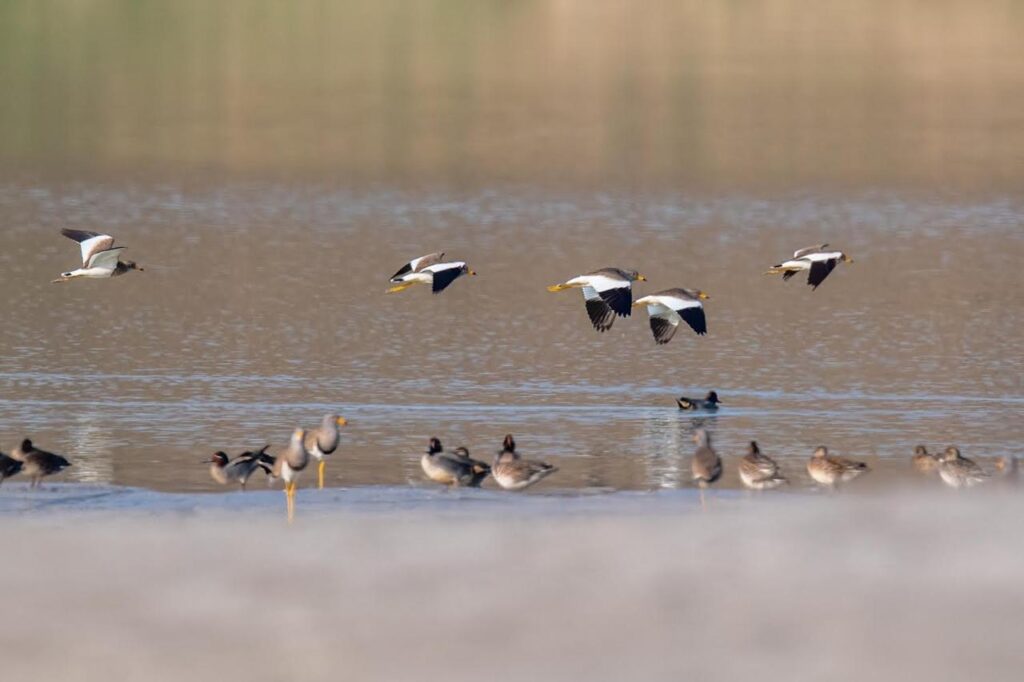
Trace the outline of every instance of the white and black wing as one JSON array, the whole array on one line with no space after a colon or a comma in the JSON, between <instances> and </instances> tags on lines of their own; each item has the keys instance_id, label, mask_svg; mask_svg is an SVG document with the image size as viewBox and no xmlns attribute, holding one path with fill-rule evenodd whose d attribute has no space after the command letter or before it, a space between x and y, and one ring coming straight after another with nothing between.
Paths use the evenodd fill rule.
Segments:
<instances>
[{"instance_id":1,"label":"white and black wing","mask_svg":"<svg viewBox=\"0 0 1024 682\"><path fill-rule=\"evenodd\" d=\"M422 256L414 259L402 266L389 280L393 283L397 283L402 281L402 276L408 273L421 271L432 265L440 263L444 256L444 252L439 252Z\"/></svg>"},{"instance_id":2,"label":"white and black wing","mask_svg":"<svg viewBox=\"0 0 1024 682\"><path fill-rule=\"evenodd\" d=\"M814 290L824 281L836 266L840 258L836 257L825 260L815 260L811 262L807 282Z\"/></svg>"},{"instance_id":3,"label":"white and black wing","mask_svg":"<svg viewBox=\"0 0 1024 682\"><path fill-rule=\"evenodd\" d=\"M87 268L91 267L90 262L96 254L112 249L115 240L112 236L96 232L70 229L65 228L60 231L62 235L79 243L82 257L83 267Z\"/></svg>"},{"instance_id":4,"label":"white and black wing","mask_svg":"<svg viewBox=\"0 0 1024 682\"><path fill-rule=\"evenodd\" d=\"M676 314L691 327L696 334L700 335L706 335L707 331L706 319L703 306L699 301L694 301L689 304L681 308L675 309Z\"/></svg>"},{"instance_id":5,"label":"white and black wing","mask_svg":"<svg viewBox=\"0 0 1024 682\"><path fill-rule=\"evenodd\" d=\"M465 263L459 262L447 263L429 266L423 270L432 273L432 293L436 294L441 292L465 272Z\"/></svg>"},{"instance_id":6,"label":"white and black wing","mask_svg":"<svg viewBox=\"0 0 1024 682\"><path fill-rule=\"evenodd\" d=\"M656 294L650 297L647 308L650 319L650 326L656 342L660 344L668 343L675 334L680 324L684 322L699 335L705 335L707 331L705 314L700 300L693 297L683 290L669 290L660 294ZM640 299L642 303L646 299Z\"/></svg>"},{"instance_id":7,"label":"white and black wing","mask_svg":"<svg viewBox=\"0 0 1024 682\"><path fill-rule=\"evenodd\" d=\"M615 313L594 288L590 286L583 286L582 291L584 296L587 313L595 329L601 332L605 332L611 328L616 317Z\"/></svg>"},{"instance_id":8,"label":"white and black wing","mask_svg":"<svg viewBox=\"0 0 1024 682\"><path fill-rule=\"evenodd\" d=\"M827 243L801 248L794 252L793 259L799 259L810 254L820 252L829 246Z\"/></svg>"},{"instance_id":9,"label":"white and black wing","mask_svg":"<svg viewBox=\"0 0 1024 682\"><path fill-rule=\"evenodd\" d=\"M587 277L589 286L593 289L615 314L625 317L630 316L632 307L632 299L631 282L621 277L599 271Z\"/></svg>"},{"instance_id":10,"label":"white and black wing","mask_svg":"<svg viewBox=\"0 0 1024 682\"><path fill-rule=\"evenodd\" d=\"M117 268L120 252L124 250L124 247L116 247L96 253L92 256L86 266L86 268L108 270L112 271Z\"/></svg>"}]
</instances>

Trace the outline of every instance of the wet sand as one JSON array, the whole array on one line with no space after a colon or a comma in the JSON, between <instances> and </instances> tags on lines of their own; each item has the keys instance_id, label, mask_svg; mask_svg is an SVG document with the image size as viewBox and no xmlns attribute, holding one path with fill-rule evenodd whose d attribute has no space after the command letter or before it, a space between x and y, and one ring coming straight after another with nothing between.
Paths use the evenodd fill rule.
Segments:
<instances>
[{"instance_id":1,"label":"wet sand","mask_svg":"<svg viewBox=\"0 0 1024 682\"><path fill-rule=\"evenodd\" d=\"M979 494L713 496L704 514L693 496L679 493L633 501L605 500L601 512L587 506L555 512L543 498L515 496L515 506L468 498L437 498L397 512L330 504L288 528L275 508L203 508L142 516L104 511L73 516L56 512L0 523L6 586L0 628L4 635L4 679L108 680L112 672L146 680L529 679L623 679L906 680L1015 680L1024 662L1017 625L1024 605L1024 555L1020 531L1024 497L989 490Z\"/></svg>"}]
</instances>

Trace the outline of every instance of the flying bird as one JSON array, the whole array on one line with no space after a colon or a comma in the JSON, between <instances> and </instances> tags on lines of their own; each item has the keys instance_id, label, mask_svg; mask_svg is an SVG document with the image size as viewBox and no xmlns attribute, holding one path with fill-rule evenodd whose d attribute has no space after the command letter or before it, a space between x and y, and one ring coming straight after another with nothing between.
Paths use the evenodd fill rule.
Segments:
<instances>
[{"instance_id":1,"label":"flying bird","mask_svg":"<svg viewBox=\"0 0 1024 682\"><path fill-rule=\"evenodd\" d=\"M463 274L474 276L478 274L462 261L443 262L444 252L440 252L419 257L408 262L393 275L389 281L395 285L387 289L387 293L397 293L417 284L431 284L432 293L436 294L442 291Z\"/></svg>"},{"instance_id":2,"label":"flying bird","mask_svg":"<svg viewBox=\"0 0 1024 682\"><path fill-rule=\"evenodd\" d=\"M666 344L672 339L681 323L685 321L697 335L706 335L707 329L705 314L701 301L711 299L705 292L698 290L690 290L679 288L675 288L640 297L632 306L646 305L649 316L649 321L652 333L657 344Z\"/></svg>"},{"instance_id":3,"label":"flying bird","mask_svg":"<svg viewBox=\"0 0 1024 682\"><path fill-rule=\"evenodd\" d=\"M61 229L62 235L79 243L82 257L82 267L74 270L62 273L58 279L52 281L57 283L80 277L95 278L108 278L122 275L132 270L145 271L133 261L120 261L119 257L125 247L114 247L114 240L112 236L96 232L70 229Z\"/></svg>"},{"instance_id":4,"label":"flying bird","mask_svg":"<svg viewBox=\"0 0 1024 682\"><path fill-rule=\"evenodd\" d=\"M792 259L787 260L770 268L765 274L782 274L784 282L803 270L808 272L807 283L815 290L840 262L853 263L853 259L841 251L825 251L829 244L821 244L800 249L794 252Z\"/></svg>"},{"instance_id":5,"label":"flying bird","mask_svg":"<svg viewBox=\"0 0 1024 682\"><path fill-rule=\"evenodd\" d=\"M600 332L606 331L612 327L616 316L627 317L631 315L632 301L631 285L633 281L646 281L646 277L633 270L624 270L617 268L605 268L572 278L563 283L546 287L551 292L557 292L572 288L582 288L587 313L595 329Z\"/></svg>"}]
</instances>

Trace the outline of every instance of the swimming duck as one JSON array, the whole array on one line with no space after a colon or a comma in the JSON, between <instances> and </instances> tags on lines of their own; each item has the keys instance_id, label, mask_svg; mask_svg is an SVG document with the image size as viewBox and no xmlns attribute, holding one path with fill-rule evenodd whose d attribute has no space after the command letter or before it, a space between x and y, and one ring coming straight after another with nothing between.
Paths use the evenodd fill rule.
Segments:
<instances>
[{"instance_id":1,"label":"swimming duck","mask_svg":"<svg viewBox=\"0 0 1024 682\"><path fill-rule=\"evenodd\" d=\"M333 414L328 414L323 417L319 426L315 429L306 433L305 442L305 447L312 457L318 461L318 488L323 490L324 484L325 457L332 454L337 448L340 438L339 427L347 424L347 420L343 417Z\"/></svg>"},{"instance_id":2,"label":"swimming duck","mask_svg":"<svg viewBox=\"0 0 1024 682\"><path fill-rule=\"evenodd\" d=\"M830 455L826 446L818 446L807 464L807 471L811 478L816 482L834 489L841 483L849 482L870 471L867 464L842 457Z\"/></svg>"},{"instance_id":3,"label":"swimming duck","mask_svg":"<svg viewBox=\"0 0 1024 682\"><path fill-rule=\"evenodd\" d=\"M563 283L546 287L551 292L557 292L572 288L582 288L586 310L594 328L601 333L612 327L616 316L627 317L631 315L632 301L631 283L635 281L646 281L646 277L636 271L610 267L574 277Z\"/></svg>"},{"instance_id":4,"label":"swimming duck","mask_svg":"<svg viewBox=\"0 0 1024 682\"><path fill-rule=\"evenodd\" d=\"M21 443L11 454L12 458L22 463L22 472L31 479L31 488L37 487L42 478L58 473L72 464L62 456L38 449L33 444L31 440L26 438Z\"/></svg>"},{"instance_id":5,"label":"swimming duck","mask_svg":"<svg viewBox=\"0 0 1024 682\"><path fill-rule=\"evenodd\" d=\"M504 438L502 451L497 455L491 472L494 479L504 490L523 490L558 471L557 467L537 460L523 459L516 450L516 445L512 435L508 434Z\"/></svg>"},{"instance_id":6,"label":"swimming duck","mask_svg":"<svg viewBox=\"0 0 1024 682\"><path fill-rule=\"evenodd\" d=\"M478 487L491 471L491 467L485 463L471 458L467 449L463 447L456 448L452 453L445 452L441 443L438 438L430 438L427 452L420 459L422 470L432 481L457 487Z\"/></svg>"},{"instance_id":7,"label":"swimming duck","mask_svg":"<svg viewBox=\"0 0 1024 682\"><path fill-rule=\"evenodd\" d=\"M939 474L944 483L953 488L970 488L986 480L990 477L973 461L962 456L957 446L948 446L940 458L938 468Z\"/></svg>"},{"instance_id":8,"label":"swimming duck","mask_svg":"<svg viewBox=\"0 0 1024 682\"><path fill-rule=\"evenodd\" d=\"M778 464L771 458L762 454L756 441L750 441L748 453L740 461L738 469L741 481L745 486L754 490L766 490L775 488L789 481L781 475Z\"/></svg>"},{"instance_id":9,"label":"swimming duck","mask_svg":"<svg viewBox=\"0 0 1024 682\"><path fill-rule=\"evenodd\" d=\"M718 395L715 391L709 391L704 399L692 399L684 396L677 399L677 403L680 409L692 411L700 410L709 411L716 411L720 402Z\"/></svg>"}]
</instances>

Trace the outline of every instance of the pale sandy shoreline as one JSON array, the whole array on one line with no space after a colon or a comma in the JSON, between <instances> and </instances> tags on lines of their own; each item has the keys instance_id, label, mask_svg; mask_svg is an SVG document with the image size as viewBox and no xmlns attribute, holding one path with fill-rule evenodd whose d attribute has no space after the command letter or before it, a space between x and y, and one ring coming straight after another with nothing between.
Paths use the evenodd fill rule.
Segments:
<instances>
[{"instance_id":1,"label":"pale sandy shoreline","mask_svg":"<svg viewBox=\"0 0 1024 682\"><path fill-rule=\"evenodd\" d=\"M752 498L719 494L702 514L691 495L596 496L578 507L540 496L419 501L408 506L310 511L289 528L276 512L277 493L263 506L222 506L196 510L23 513L0 516L5 595L0 624L4 680L245 680L734 679L747 675L761 679L1018 679L1024 660L1019 627L1024 609L1024 499L1014 491L993 489L980 494L787 495Z\"/></svg>"}]
</instances>

